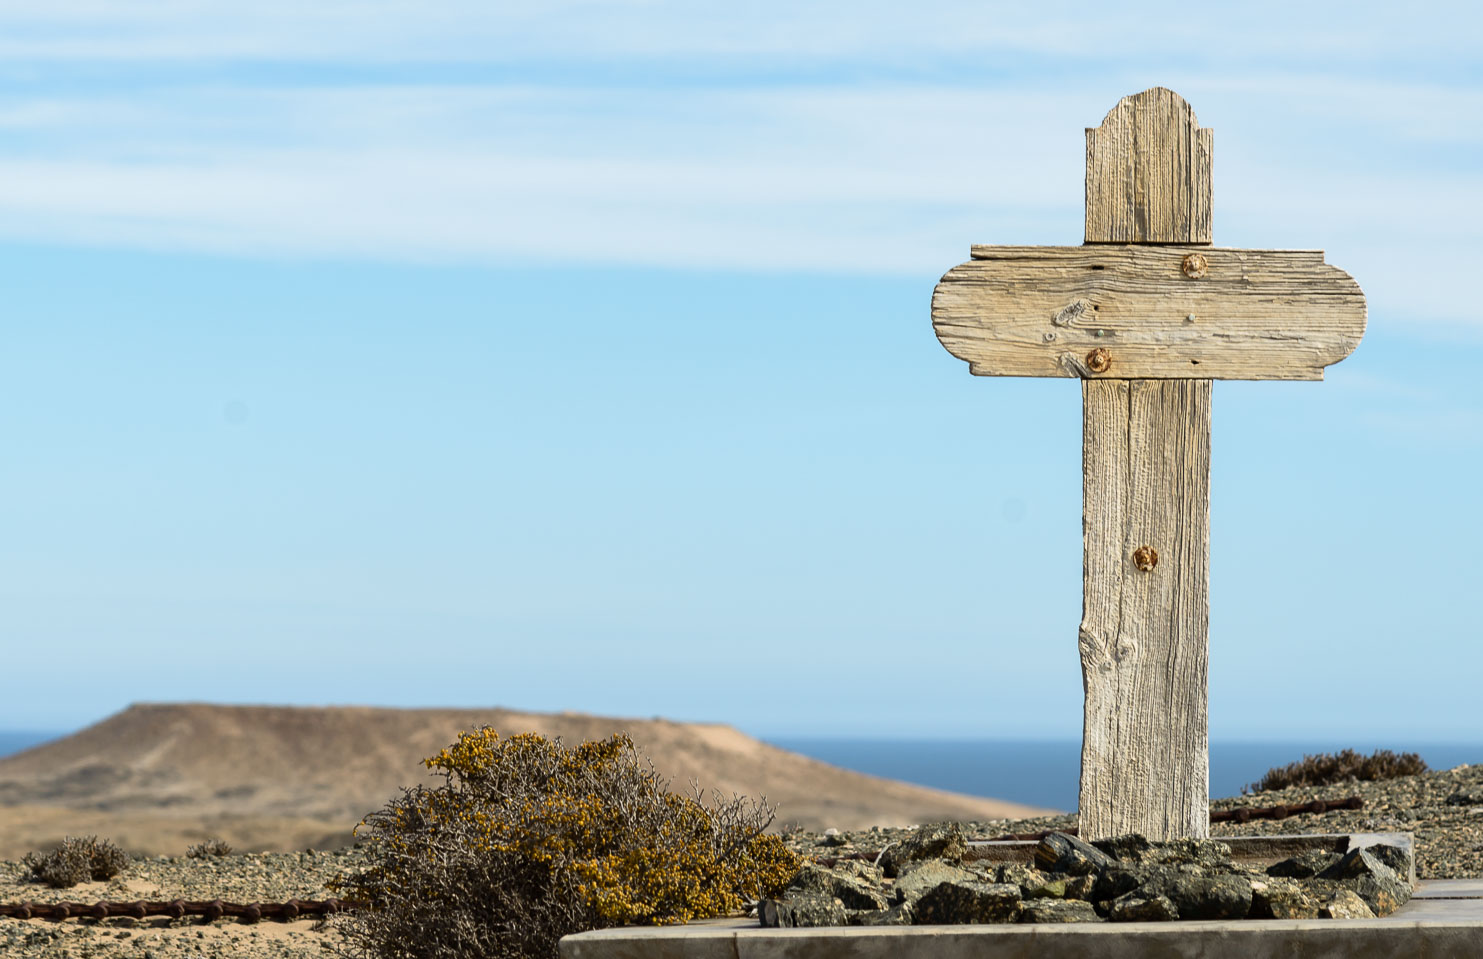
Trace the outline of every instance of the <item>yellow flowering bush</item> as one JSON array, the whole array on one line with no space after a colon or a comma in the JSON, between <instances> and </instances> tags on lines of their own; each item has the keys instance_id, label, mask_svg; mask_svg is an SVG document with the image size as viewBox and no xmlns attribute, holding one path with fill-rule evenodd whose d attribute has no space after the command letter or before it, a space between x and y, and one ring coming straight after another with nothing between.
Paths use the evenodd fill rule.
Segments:
<instances>
[{"instance_id":1,"label":"yellow flowering bush","mask_svg":"<svg viewBox=\"0 0 1483 959\"><path fill-rule=\"evenodd\" d=\"M444 785L411 789L361 822L368 831L368 868L340 884L346 895L369 904L345 922L347 938L360 955L378 957L555 957L557 939L572 932L617 925L673 923L726 914L788 885L800 864L776 836L763 834L772 817L765 803L673 794L624 734L572 747L529 733L504 739L484 726L423 762L444 776Z\"/></svg>"}]
</instances>

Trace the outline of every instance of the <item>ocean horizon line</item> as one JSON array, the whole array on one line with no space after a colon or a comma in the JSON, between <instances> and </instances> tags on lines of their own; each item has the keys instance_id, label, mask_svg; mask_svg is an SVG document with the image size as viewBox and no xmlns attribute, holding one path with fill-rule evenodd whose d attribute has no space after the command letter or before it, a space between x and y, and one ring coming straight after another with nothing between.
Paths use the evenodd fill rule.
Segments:
<instances>
[{"instance_id":1,"label":"ocean horizon line","mask_svg":"<svg viewBox=\"0 0 1483 959\"><path fill-rule=\"evenodd\" d=\"M953 792L1066 811L1076 808L1080 768L1080 738L971 738L841 736L758 736L764 742L857 772ZM1210 741L1210 798L1237 796L1271 769L1302 760L1305 755L1337 752L1347 747L1368 755L1378 749L1417 753L1435 770L1483 761L1483 741L1443 740L1407 741L1400 737L1314 737L1300 740L1221 739ZM68 732L0 729L0 759L72 734Z\"/></svg>"}]
</instances>

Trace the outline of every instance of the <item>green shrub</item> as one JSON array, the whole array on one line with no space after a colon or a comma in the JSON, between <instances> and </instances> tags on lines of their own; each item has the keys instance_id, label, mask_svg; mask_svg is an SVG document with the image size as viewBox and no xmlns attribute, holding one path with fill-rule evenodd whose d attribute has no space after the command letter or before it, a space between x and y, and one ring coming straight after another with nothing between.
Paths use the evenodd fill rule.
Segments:
<instances>
[{"instance_id":1,"label":"green shrub","mask_svg":"<svg viewBox=\"0 0 1483 959\"><path fill-rule=\"evenodd\" d=\"M220 857L230 855L233 851L231 846L222 839L214 837L188 847L186 851L186 857L191 858Z\"/></svg>"},{"instance_id":2,"label":"green shrub","mask_svg":"<svg viewBox=\"0 0 1483 959\"><path fill-rule=\"evenodd\" d=\"M615 925L673 923L734 912L747 900L778 893L795 875L800 863L776 836L762 834L772 817L766 803L673 795L625 735L571 747L529 733L501 741L495 731L483 726L423 763L441 772L446 782L432 789L418 786L365 818L367 869L336 884L346 896L367 903L341 925L355 954L384 959L411 957L555 957L557 939L569 933Z\"/></svg>"},{"instance_id":3,"label":"green shrub","mask_svg":"<svg viewBox=\"0 0 1483 959\"><path fill-rule=\"evenodd\" d=\"M117 875L127 867L130 861L129 855L109 840L99 840L93 836L78 838L66 837L59 847L45 854L27 853L22 859L22 864L30 869L32 876L54 888L69 888L87 880L107 880Z\"/></svg>"},{"instance_id":4,"label":"green shrub","mask_svg":"<svg viewBox=\"0 0 1483 959\"><path fill-rule=\"evenodd\" d=\"M1367 758L1349 748L1335 754L1306 755L1302 761L1270 769L1259 782L1248 787L1251 791L1264 791L1281 789L1293 786L1313 786L1337 783L1352 779L1366 781L1384 780L1422 773L1428 770L1427 765L1417 753L1396 754L1389 750L1378 750Z\"/></svg>"}]
</instances>

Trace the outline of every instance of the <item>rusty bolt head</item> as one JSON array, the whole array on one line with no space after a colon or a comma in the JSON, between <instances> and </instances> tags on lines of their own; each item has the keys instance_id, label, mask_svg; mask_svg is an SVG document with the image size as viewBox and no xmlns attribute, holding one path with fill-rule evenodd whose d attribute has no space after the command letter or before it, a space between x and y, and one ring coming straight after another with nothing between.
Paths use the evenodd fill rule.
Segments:
<instances>
[{"instance_id":1,"label":"rusty bolt head","mask_svg":"<svg viewBox=\"0 0 1483 959\"><path fill-rule=\"evenodd\" d=\"M1144 545L1134 550L1132 558L1135 566L1139 571L1148 572L1152 571L1158 563L1158 553L1152 546Z\"/></svg>"},{"instance_id":2,"label":"rusty bolt head","mask_svg":"<svg viewBox=\"0 0 1483 959\"><path fill-rule=\"evenodd\" d=\"M1086 367L1094 373L1103 373L1110 369L1111 361L1110 353L1104 348L1098 347L1089 352L1086 357Z\"/></svg>"},{"instance_id":3,"label":"rusty bolt head","mask_svg":"<svg viewBox=\"0 0 1483 959\"><path fill-rule=\"evenodd\" d=\"M1209 266L1208 259L1201 253L1190 253L1183 258L1181 270L1186 276L1192 279L1199 279L1207 275Z\"/></svg>"}]
</instances>

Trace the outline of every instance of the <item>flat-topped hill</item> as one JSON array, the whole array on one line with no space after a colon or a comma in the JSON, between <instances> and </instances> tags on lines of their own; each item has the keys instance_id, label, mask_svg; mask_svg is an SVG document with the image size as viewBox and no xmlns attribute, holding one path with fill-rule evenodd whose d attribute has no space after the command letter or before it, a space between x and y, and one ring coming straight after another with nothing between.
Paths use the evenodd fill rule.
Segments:
<instances>
[{"instance_id":1,"label":"flat-topped hill","mask_svg":"<svg viewBox=\"0 0 1483 959\"><path fill-rule=\"evenodd\" d=\"M241 849L286 851L307 846L326 848L348 843L355 822L409 785L438 783L419 763L455 740L459 732L487 724L505 735L531 731L573 743L625 731L679 791L692 780L726 795L764 796L779 809L778 822L811 828L897 826L942 819L975 820L1027 817L1046 811L1011 803L946 792L860 774L771 746L725 725L484 709L403 709L347 706L311 707L183 704L137 704L77 733L0 760L0 858L13 858L68 835L99 833L138 853L175 854L206 835L221 835Z\"/></svg>"}]
</instances>

